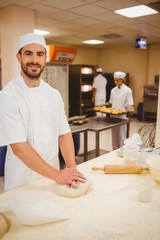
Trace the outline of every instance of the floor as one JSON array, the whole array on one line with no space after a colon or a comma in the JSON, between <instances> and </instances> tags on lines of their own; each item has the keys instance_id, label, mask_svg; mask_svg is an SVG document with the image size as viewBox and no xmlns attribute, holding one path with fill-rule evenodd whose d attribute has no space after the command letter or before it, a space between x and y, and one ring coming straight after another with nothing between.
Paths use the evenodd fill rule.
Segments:
<instances>
[{"instance_id":1,"label":"floor","mask_svg":"<svg viewBox=\"0 0 160 240\"><path fill-rule=\"evenodd\" d=\"M102 131L100 134L100 144L101 154L112 151L112 142L111 129L105 131ZM88 160L89 160L95 157L95 150L94 152L95 146L95 137L94 132L88 132ZM147 123L145 122L139 121L136 117L130 119L130 128L129 137L130 137L135 133L136 133L141 126ZM83 162L83 137L81 133L80 140L80 148L78 156L76 158L77 164Z\"/></svg>"}]
</instances>

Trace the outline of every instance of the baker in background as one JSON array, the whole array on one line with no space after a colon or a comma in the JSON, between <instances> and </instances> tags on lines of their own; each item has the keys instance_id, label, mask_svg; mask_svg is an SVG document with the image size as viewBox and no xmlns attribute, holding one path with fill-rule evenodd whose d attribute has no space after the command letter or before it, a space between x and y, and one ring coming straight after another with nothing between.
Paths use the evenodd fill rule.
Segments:
<instances>
[{"instance_id":1,"label":"baker in background","mask_svg":"<svg viewBox=\"0 0 160 240\"><path fill-rule=\"evenodd\" d=\"M96 73L97 71L97 76L93 79L93 83L92 88L93 86L93 90L92 103L93 101L95 106L102 105L106 102L106 90L107 80L103 75L103 70L101 68L97 68ZM96 112L97 116L102 115L101 113L97 113Z\"/></svg>"},{"instance_id":2,"label":"baker in background","mask_svg":"<svg viewBox=\"0 0 160 240\"><path fill-rule=\"evenodd\" d=\"M132 91L127 85L126 87L125 81L126 77L126 73L120 71L116 71L113 75L114 81L116 86L111 90L110 99L109 101L113 109L114 108L120 110L125 110L134 104L132 93ZM123 146L124 142L125 138L126 140L127 126L125 125L121 125L123 126L120 126L112 128L112 146L113 150L114 150ZM120 118L127 118L127 114L123 114L118 116Z\"/></svg>"},{"instance_id":3,"label":"baker in background","mask_svg":"<svg viewBox=\"0 0 160 240\"><path fill-rule=\"evenodd\" d=\"M46 58L46 43L44 37L40 35L30 33L20 37L17 54L17 59L21 67L21 73L7 84L0 93L0 146L7 146L7 150L5 164L5 191L7 191L29 183L43 176L55 181L60 184L68 185L74 188L79 187L78 183L83 182L86 180L85 176L76 170L76 165L73 141L71 131L65 114L63 101L59 92L41 79L41 74L45 68ZM64 158L66 166L66 168L62 170L59 169L59 161L58 157L59 147Z\"/></svg>"}]
</instances>

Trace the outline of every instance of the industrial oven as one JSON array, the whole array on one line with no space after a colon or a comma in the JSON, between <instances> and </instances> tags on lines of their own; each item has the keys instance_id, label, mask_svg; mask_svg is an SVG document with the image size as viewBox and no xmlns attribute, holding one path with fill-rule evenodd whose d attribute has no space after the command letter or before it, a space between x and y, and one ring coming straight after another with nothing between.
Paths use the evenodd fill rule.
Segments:
<instances>
[{"instance_id":1,"label":"industrial oven","mask_svg":"<svg viewBox=\"0 0 160 240\"><path fill-rule=\"evenodd\" d=\"M158 84L156 84L152 85L144 86L143 104L143 118L144 122L146 120L151 120L156 121L157 116L157 112L158 96Z\"/></svg>"}]
</instances>

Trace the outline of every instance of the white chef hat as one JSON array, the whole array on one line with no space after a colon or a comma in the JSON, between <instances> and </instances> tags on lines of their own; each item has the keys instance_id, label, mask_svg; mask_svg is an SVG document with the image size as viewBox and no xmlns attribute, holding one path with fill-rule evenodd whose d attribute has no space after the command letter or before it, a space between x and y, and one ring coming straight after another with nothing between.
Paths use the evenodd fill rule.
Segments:
<instances>
[{"instance_id":1,"label":"white chef hat","mask_svg":"<svg viewBox=\"0 0 160 240\"><path fill-rule=\"evenodd\" d=\"M102 68L97 68L96 72L101 73L103 72Z\"/></svg>"},{"instance_id":2,"label":"white chef hat","mask_svg":"<svg viewBox=\"0 0 160 240\"><path fill-rule=\"evenodd\" d=\"M114 71L113 77L115 78L119 78L124 79L126 77L126 73L119 71L115 72Z\"/></svg>"},{"instance_id":3,"label":"white chef hat","mask_svg":"<svg viewBox=\"0 0 160 240\"><path fill-rule=\"evenodd\" d=\"M35 43L38 44L42 45L45 49L46 47L46 42L44 38L44 36L38 34L32 33L28 33L28 34L21 36L20 35L18 46L18 51L23 47L29 44Z\"/></svg>"}]
</instances>

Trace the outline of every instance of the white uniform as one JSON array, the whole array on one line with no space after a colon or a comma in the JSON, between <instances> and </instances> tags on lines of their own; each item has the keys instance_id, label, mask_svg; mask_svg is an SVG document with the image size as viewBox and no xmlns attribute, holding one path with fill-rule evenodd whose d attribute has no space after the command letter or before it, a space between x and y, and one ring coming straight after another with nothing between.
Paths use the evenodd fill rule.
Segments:
<instances>
[{"instance_id":1,"label":"white uniform","mask_svg":"<svg viewBox=\"0 0 160 240\"><path fill-rule=\"evenodd\" d=\"M95 88L96 89L95 104L96 105L104 104L106 101L106 91L107 79L103 76L101 75L103 74L98 74L98 76L96 76L93 80L93 88Z\"/></svg>"},{"instance_id":2,"label":"white uniform","mask_svg":"<svg viewBox=\"0 0 160 240\"><path fill-rule=\"evenodd\" d=\"M126 110L126 107L134 104L133 101L132 90L124 84L123 83L119 89L117 86L112 89L111 91L110 98L109 102L112 103L112 108L115 108L121 110ZM122 126L112 128L112 142L113 150L114 150L123 146L124 141L126 138L126 132L127 130L126 125L122 125ZM127 118L125 113L124 114L117 117L121 118Z\"/></svg>"},{"instance_id":3,"label":"white uniform","mask_svg":"<svg viewBox=\"0 0 160 240\"><path fill-rule=\"evenodd\" d=\"M5 166L5 190L9 190L28 183L40 177L40 175L28 168L19 158L14 155L10 146L9 145L13 143L24 142L29 142L33 147L41 156L44 160L56 168L59 169L58 150L59 152L58 140L59 136L70 132L70 128L65 114L63 101L58 91L50 86L42 80L41 81L39 87L29 88L25 83L21 75L19 75L3 88L0 94L0 146L8 145Z\"/></svg>"},{"instance_id":4,"label":"white uniform","mask_svg":"<svg viewBox=\"0 0 160 240\"><path fill-rule=\"evenodd\" d=\"M101 75L103 74L99 74L93 79L93 83L92 87L96 89L95 101L94 105L95 103L95 106L103 104L106 102L106 91L107 79L103 76ZM99 113L96 113L97 116L101 116L103 114Z\"/></svg>"}]
</instances>

